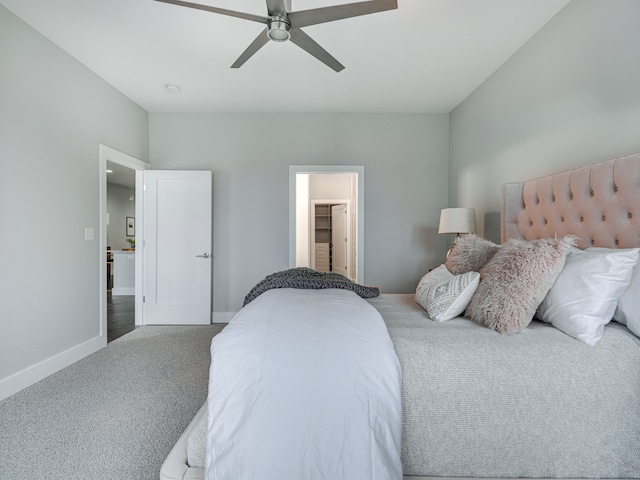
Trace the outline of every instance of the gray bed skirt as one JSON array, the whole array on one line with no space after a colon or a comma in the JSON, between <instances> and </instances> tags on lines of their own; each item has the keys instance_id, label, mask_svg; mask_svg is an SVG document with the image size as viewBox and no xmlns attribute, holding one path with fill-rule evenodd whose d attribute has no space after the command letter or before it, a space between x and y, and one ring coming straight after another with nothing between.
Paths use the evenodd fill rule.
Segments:
<instances>
[{"instance_id":1,"label":"gray bed skirt","mask_svg":"<svg viewBox=\"0 0 640 480\"><path fill-rule=\"evenodd\" d=\"M458 478L556 478L575 479L598 478L640 478L640 347L622 329L606 328L602 340L594 347L586 345L545 324L535 321L522 333L507 337L462 318L443 323L432 322L410 295L384 295L367 300L380 311L387 325L402 367L403 428L402 459L405 479ZM201 422L207 418L202 411L194 420L163 465L161 479L203 479L205 431Z\"/></svg>"}]
</instances>

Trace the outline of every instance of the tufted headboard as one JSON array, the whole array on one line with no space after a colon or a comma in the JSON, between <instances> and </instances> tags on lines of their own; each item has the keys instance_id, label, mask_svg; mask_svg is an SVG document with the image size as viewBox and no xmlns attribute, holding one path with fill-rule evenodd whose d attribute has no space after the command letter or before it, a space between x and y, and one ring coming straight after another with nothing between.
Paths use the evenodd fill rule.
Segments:
<instances>
[{"instance_id":1,"label":"tufted headboard","mask_svg":"<svg viewBox=\"0 0 640 480\"><path fill-rule=\"evenodd\" d=\"M511 183L503 185L501 212L501 239L503 243L510 239L524 239L529 241L540 238L559 237L571 234L578 236L578 247L583 248L592 247L623 248L640 247L640 153L636 153L553 175L518 183Z\"/></svg>"}]
</instances>

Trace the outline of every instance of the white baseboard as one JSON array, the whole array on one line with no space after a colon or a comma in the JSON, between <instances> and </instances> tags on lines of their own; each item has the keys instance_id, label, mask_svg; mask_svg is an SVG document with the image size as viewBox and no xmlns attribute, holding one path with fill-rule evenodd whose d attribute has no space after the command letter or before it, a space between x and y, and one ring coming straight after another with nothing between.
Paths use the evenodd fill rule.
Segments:
<instances>
[{"instance_id":1,"label":"white baseboard","mask_svg":"<svg viewBox=\"0 0 640 480\"><path fill-rule=\"evenodd\" d=\"M229 323L237 313L238 312L212 312L212 323L216 324L217 323Z\"/></svg>"},{"instance_id":2,"label":"white baseboard","mask_svg":"<svg viewBox=\"0 0 640 480\"><path fill-rule=\"evenodd\" d=\"M82 359L106 346L107 342L106 335L93 338L81 344L62 352L12 375L0 380L0 401L32 385L54 373Z\"/></svg>"}]
</instances>

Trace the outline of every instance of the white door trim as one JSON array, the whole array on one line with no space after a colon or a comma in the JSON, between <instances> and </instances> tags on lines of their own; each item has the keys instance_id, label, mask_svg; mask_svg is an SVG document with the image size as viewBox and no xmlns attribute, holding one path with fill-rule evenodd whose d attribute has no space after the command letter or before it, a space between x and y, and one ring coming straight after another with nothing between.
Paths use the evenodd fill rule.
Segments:
<instances>
[{"instance_id":1,"label":"white door trim","mask_svg":"<svg viewBox=\"0 0 640 480\"><path fill-rule=\"evenodd\" d=\"M142 177L142 172L152 166L148 163L107 146L100 143L99 148L99 199L100 221L99 225L100 261L100 323L101 327L100 336L104 338L104 346L107 340L106 263L107 232L106 227L107 202L106 179L106 167L108 161L136 170L135 214L137 225L135 239L137 245L142 245L141 235L143 223L142 197L139 193L143 190ZM142 274L142 255L136 255L135 264L135 326L142 325L142 293L143 289Z\"/></svg>"}]
</instances>

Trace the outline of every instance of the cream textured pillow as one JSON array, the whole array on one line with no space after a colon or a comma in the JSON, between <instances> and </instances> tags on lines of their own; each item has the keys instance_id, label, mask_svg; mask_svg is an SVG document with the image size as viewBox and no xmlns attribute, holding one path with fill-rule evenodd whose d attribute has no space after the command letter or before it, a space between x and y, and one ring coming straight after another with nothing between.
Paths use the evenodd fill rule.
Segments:
<instances>
[{"instance_id":1,"label":"cream textured pillow","mask_svg":"<svg viewBox=\"0 0 640 480\"><path fill-rule=\"evenodd\" d=\"M479 283L480 274L476 272L470 272L460 275L452 275L443 264L437 268L423 276L417 287L415 296L416 302L424 308L432 320L443 322L456 317L464 311L477 288Z\"/></svg>"},{"instance_id":2,"label":"cream textured pillow","mask_svg":"<svg viewBox=\"0 0 640 480\"><path fill-rule=\"evenodd\" d=\"M479 272L489 261L501 246L473 234L469 234L458 238L452 247L446 261L446 267L452 274L457 275L469 272Z\"/></svg>"},{"instance_id":3,"label":"cream textured pillow","mask_svg":"<svg viewBox=\"0 0 640 480\"><path fill-rule=\"evenodd\" d=\"M563 268L568 249L575 243L574 237L566 237L562 239L543 239L527 242L513 239L503 245L480 272L481 278L479 286L466 311L466 316L471 320L505 334L517 333L526 328L533 318L537 308L544 298Z\"/></svg>"},{"instance_id":4,"label":"cream textured pillow","mask_svg":"<svg viewBox=\"0 0 640 480\"><path fill-rule=\"evenodd\" d=\"M595 248L585 250L575 249L570 250L563 270L539 308L537 316L567 334L589 345L595 345L602 337L605 325L612 320L619 299L631 281L633 269L639 259L639 249L623 249L619 250Z\"/></svg>"}]
</instances>

